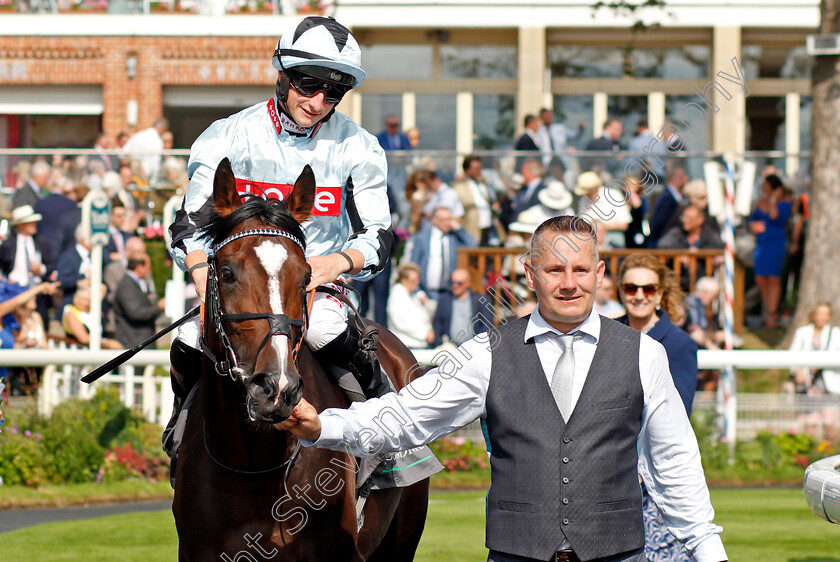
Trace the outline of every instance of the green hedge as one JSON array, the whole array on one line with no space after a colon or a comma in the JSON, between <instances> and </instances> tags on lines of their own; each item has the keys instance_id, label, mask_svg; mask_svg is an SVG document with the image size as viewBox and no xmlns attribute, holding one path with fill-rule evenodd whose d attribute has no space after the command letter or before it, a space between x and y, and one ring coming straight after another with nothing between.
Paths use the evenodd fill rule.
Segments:
<instances>
[{"instance_id":1,"label":"green hedge","mask_svg":"<svg viewBox=\"0 0 840 562\"><path fill-rule=\"evenodd\" d=\"M134 477L153 479L168 478L168 462L160 446L161 427L147 422L139 413L122 405L116 390L100 390L89 401L71 399L59 405L48 419L22 416L10 417L0 439L0 475L4 484L13 485L38 486L43 483L75 483L113 481Z\"/></svg>"}]
</instances>

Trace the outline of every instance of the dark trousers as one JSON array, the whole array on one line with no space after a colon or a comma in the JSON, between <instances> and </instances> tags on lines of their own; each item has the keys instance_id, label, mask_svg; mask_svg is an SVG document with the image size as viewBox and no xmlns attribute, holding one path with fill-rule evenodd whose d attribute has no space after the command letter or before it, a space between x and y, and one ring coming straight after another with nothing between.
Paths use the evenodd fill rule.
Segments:
<instances>
[{"instance_id":1,"label":"dark trousers","mask_svg":"<svg viewBox=\"0 0 840 562\"><path fill-rule=\"evenodd\" d=\"M644 549L636 550L593 560L590 562L645 562ZM488 562L546 562L546 561L509 554L490 550L488 558Z\"/></svg>"}]
</instances>

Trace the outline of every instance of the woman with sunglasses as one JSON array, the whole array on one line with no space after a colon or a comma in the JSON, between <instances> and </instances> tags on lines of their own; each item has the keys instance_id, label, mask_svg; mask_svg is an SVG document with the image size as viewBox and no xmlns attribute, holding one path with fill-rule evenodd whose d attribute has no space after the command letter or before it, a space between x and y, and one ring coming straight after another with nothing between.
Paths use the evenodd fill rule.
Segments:
<instances>
[{"instance_id":1,"label":"woman with sunglasses","mask_svg":"<svg viewBox=\"0 0 840 562\"><path fill-rule=\"evenodd\" d=\"M195 220L205 210L212 195L215 171L224 157L230 161L240 195L283 200L306 165L312 168L317 186L313 214L303 225L311 274L308 289L333 282L344 276L368 281L381 271L390 255L393 236L386 184L387 169L385 155L376 138L346 116L334 110L345 94L365 81L360 46L348 29L331 18L313 16L297 21L283 33L272 56L272 64L278 71L275 96L212 124L192 145L188 170L190 179L183 205L170 229L172 236L171 251L180 268L191 273L203 301L207 275L207 252L211 241L196 231ZM360 349L358 329L347 323L347 305L320 292L314 298L306 340L311 349L358 377L368 398L388 389L372 351ZM200 365L198 320L182 326L172 349L172 365L178 379L194 379L195 365ZM192 382L178 380L176 396L182 394Z\"/></svg>"},{"instance_id":2,"label":"woman with sunglasses","mask_svg":"<svg viewBox=\"0 0 840 562\"><path fill-rule=\"evenodd\" d=\"M662 344L666 352L672 377L688 414L690 415L697 383L697 344L682 330L670 320L681 321L683 316L683 294L673 272L651 254L637 253L626 257L619 271L619 292L627 313L616 320L648 335ZM645 532L645 554L649 562L689 562L693 559L666 527L657 507L643 485L643 508Z\"/></svg>"}]
</instances>

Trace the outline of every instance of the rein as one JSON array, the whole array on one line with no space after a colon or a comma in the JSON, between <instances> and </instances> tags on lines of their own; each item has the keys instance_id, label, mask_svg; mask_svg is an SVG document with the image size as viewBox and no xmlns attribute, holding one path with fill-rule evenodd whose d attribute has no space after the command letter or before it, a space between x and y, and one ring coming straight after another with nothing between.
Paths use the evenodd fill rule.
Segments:
<instances>
[{"instance_id":1,"label":"rein","mask_svg":"<svg viewBox=\"0 0 840 562\"><path fill-rule=\"evenodd\" d=\"M223 324L260 319L269 320L269 330L260 345L255 356L252 374L256 369L256 364L260 353L273 336L284 335L293 341L292 326L302 328L293 347L293 362L297 365L298 354L307 329L312 305L314 291L311 292L309 305L304 307L302 320L291 318L284 314L264 313L247 313L225 314L222 309L220 296L218 276L216 268L218 251L231 242L249 236L273 236L286 238L292 241L305 252L304 244L296 237L286 231L275 229L251 229L232 235L213 247L208 253L209 270L205 313L213 325L222 347L225 358L220 361L206 342L203 335L199 340L203 352L211 361L217 374L221 376L229 376L234 382L239 378L246 380L246 373L238 364L238 359ZM285 468L283 481L284 489L288 495L287 486L290 472L300 454L301 446L299 439L291 456L282 463L272 468L261 470L240 470L221 463L211 452L207 438L205 421L203 425L203 434L205 450L212 461L222 469L238 474L247 475L265 474ZM275 401L279 400L279 393Z\"/></svg>"},{"instance_id":2,"label":"rein","mask_svg":"<svg viewBox=\"0 0 840 562\"><path fill-rule=\"evenodd\" d=\"M230 236L211 248L208 254L209 269L206 295L207 301L207 314L215 329L225 357L220 361L213 351L206 343L204 337L201 338L201 347L203 352L213 362L216 373L222 376L229 376L233 380L247 377L244 371L239 365L238 359L224 328L224 322L234 323L258 319L269 320L269 330L259 347L255 356L251 374L255 371L259 354L274 336L283 335L294 341L292 330L292 326L302 328L293 348L293 361L297 365L297 356L308 324L309 310L305 308L302 319L293 319L284 314L264 313L249 313L225 314L222 310L220 298L218 275L216 268L218 251L231 242L249 236L274 236L289 239L305 251L305 246L297 237L283 230L262 228L246 230Z\"/></svg>"}]
</instances>

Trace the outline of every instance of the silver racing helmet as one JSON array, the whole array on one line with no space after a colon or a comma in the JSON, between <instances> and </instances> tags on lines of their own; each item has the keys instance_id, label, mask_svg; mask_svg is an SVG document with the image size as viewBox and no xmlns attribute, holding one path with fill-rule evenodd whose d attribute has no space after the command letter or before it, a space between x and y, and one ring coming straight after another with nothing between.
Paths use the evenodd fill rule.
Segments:
<instances>
[{"instance_id":1,"label":"silver racing helmet","mask_svg":"<svg viewBox=\"0 0 840 562\"><path fill-rule=\"evenodd\" d=\"M359 44L349 30L331 17L311 16L297 22L284 31L279 40L272 59L272 66L282 72L289 70L341 86L347 89L358 87L365 80L366 74L361 67L361 53Z\"/></svg>"}]
</instances>

